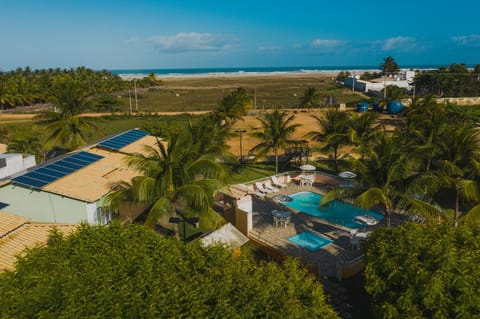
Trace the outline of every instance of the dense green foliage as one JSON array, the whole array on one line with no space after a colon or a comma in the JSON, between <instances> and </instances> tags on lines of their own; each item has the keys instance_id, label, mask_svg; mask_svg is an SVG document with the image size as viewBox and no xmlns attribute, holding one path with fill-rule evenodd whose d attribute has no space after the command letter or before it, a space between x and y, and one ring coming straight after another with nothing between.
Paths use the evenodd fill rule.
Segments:
<instances>
[{"instance_id":1,"label":"dense green foliage","mask_svg":"<svg viewBox=\"0 0 480 319\"><path fill-rule=\"evenodd\" d=\"M270 262L257 263L247 255L234 256L222 247L202 248L197 241L186 245L177 240L164 238L141 226L123 226L116 223L103 227L83 226L74 234L66 239L57 234L51 236L47 248L35 248L19 261L14 272L7 272L0 275L0 318L338 318L326 301L321 286L315 279L300 268L297 262L289 260L282 265Z\"/></svg>"},{"instance_id":2,"label":"dense green foliage","mask_svg":"<svg viewBox=\"0 0 480 319\"><path fill-rule=\"evenodd\" d=\"M133 87L129 81L123 81L119 76L105 70L99 71L94 71L84 67L80 67L73 69L48 69L32 70L28 67L23 69L21 68L8 72L0 72L0 109L49 102L52 96L50 89L58 78L66 77L70 77L80 84L81 88L90 96L105 93L110 93ZM136 87L148 87L158 85L159 81L150 75L142 79L136 81Z\"/></svg>"},{"instance_id":3,"label":"dense green foliage","mask_svg":"<svg viewBox=\"0 0 480 319\"><path fill-rule=\"evenodd\" d=\"M480 294L478 290L480 283L480 230L476 228L461 227L456 229L449 225L441 224L436 224L425 227L411 223L407 223L399 227L382 229L373 233L368 243L366 253L366 290L373 298L373 306L378 318L478 318L480 314Z\"/></svg>"},{"instance_id":4,"label":"dense green foliage","mask_svg":"<svg viewBox=\"0 0 480 319\"><path fill-rule=\"evenodd\" d=\"M480 96L480 66L477 65L471 72L464 64L451 64L449 67L419 72L415 77L414 81L417 94L422 95L434 94L438 96L452 97L475 96L475 97Z\"/></svg>"},{"instance_id":5,"label":"dense green foliage","mask_svg":"<svg viewBox=\"0 0 480 319\"><path fill-rule=\"evenodd\" d=\"M175 216L179 211L186 215L202 215L201 223L214 227L218 225L220 217L212 210L213 196L216 190L220 189L228 171L224 163L229 158L223 140L213 138L217 125L213 123L203 122L196 126L185 126L179 134L172 134L164 141L158 139L155 147L145 147L146 154L135 154L128 157L128 165L141 174L133 178L130 183L118 184L118 190L110 194L105 203L110 211L118 211L123 203L133 203L143 205L148 211L146 223L150 226L155 226L162 215Z\"/></svg>"}]
</instances>

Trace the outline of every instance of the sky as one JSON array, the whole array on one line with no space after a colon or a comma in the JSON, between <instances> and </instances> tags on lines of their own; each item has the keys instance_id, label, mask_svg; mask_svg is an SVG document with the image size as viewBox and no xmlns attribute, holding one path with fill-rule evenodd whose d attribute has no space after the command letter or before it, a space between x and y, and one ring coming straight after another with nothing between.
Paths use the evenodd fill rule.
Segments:
<instances>
[{"instance_id":1,"label":"sky","mask_svg":"<svg viewBox=\"0 0 480 319\"><path fill-rule=\"evenodd\" d=\"M459 0L349 1L300 0L292 1L160 0L155 1L141 0L132 1L116 0L0 0L0 70L6 71L20 67L43 68L56 67L67 68L81 66L97 69L194 68L227 67L343 66L378 66L386 56L393 56L400 66L415 65L447 65L453 63L480 64L480 24L478 19L480 0Z\"/></svg>"}]
</instances>

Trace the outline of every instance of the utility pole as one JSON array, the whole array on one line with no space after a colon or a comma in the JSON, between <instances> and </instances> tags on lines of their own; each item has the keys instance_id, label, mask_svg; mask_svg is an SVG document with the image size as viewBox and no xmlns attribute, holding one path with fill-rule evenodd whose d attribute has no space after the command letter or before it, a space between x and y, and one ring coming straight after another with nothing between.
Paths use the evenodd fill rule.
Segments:
<instances>
[{"instance_id":1,"label":"utility pole","mask_svg":"<svg viewBox=\"0 0 480 319\"><path fill-rule=\"evenodd\" d=\"M129 104L130 116L132 113L132 104L131 95L131 91L129 88L128 92L129 98Z\"/></svg>"},{"instance_id":2,"label":"utility pole","mask_svg":"<svg viewBox=\"0 0 480 319\"><path fill-rule=\"evenodd\" d=\"M138 80L134 79L134 87L135 103L136 113L138 113L138 101L137 94L136 81Z\"/></svg>"}]
</instances>

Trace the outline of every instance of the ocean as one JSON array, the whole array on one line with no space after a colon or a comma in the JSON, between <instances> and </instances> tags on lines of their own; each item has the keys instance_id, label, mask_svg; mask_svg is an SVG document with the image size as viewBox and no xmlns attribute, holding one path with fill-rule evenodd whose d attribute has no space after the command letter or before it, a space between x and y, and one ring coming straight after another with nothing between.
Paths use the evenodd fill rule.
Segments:
<instances>
[{"instance_id":1,"label":"ocean","mask_svg":"<svg viewBox=\"0 0 480 319\"><path fill-rule=\"evenodd\" d=\"M240 67L218 68L172 68L150 69L120 69L108 70L111 72L126 77L141 77L153 73L160 77L203 76L224 76L247 75L289 74L290 73L337 73L343 71L348 71L356 73L371 71L379 71L379 66L313 66L307 67L301 66L303 67ZM421 69L435 69L446 65L413 65L411 66L402 66L402 69L408 70L412 69L416 70Z\"/></svg>"}]
</instances>

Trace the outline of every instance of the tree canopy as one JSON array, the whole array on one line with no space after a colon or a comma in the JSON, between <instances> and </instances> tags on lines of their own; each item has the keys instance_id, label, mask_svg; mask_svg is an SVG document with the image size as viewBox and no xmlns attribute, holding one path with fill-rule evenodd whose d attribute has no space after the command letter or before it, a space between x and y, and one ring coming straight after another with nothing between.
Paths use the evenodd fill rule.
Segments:
<instances>
[{"instance_id":1,"label":"tree canopy","mask_svg":"<svg viewBox=\"0 0 480 319\"><path fill-rule=\"evenodd\" d=\"M391 74L396 74L400 69L400 67L392 56L388 56L383 59L383 63L381 64L380 65L380 69L384 75Z\"/></svg>"},{"instance_id":2,"label":"tree canopy","mask_svg":"<svg viewBox=\"0 0 480 319\"><path fill-rule=\"evenodd\" d=\"M450 225L442 224L436 224L426 227L411 223L407 223L399 227L382 229L373 233L367 245L365 274L366 278L366 289L373 299L374 310L378 318L478 318L480 314L480 295L477 290L480 285L480 231L479 227L472 228L463 226L456 229Z\"/></svg>"},{"instance_id":3,"label":"tree canopy","mask_svg":"<svg viewBox=\"0 0 480 319\"><path fill-rule=\"evenodd\" d=\"M321 285L293 260L288 260L281 265L271 262L256 263L249 254L234 255L227 249L220 247L203 248L197 241L186 245L172 238L164 238L143 226L112 224L105 226L94 226L82 225L78 231L65 239L58 233L51 234L46 247L32 249L18 262L14 271L0 274L0 318L7 318L170 318L339 318L326 302Z\"/></svg>"}]
</instances>

